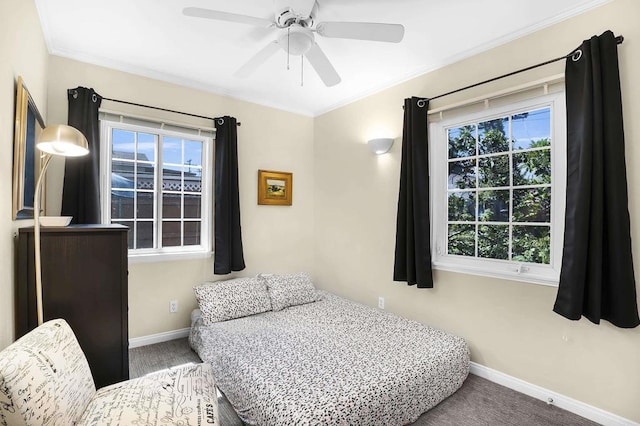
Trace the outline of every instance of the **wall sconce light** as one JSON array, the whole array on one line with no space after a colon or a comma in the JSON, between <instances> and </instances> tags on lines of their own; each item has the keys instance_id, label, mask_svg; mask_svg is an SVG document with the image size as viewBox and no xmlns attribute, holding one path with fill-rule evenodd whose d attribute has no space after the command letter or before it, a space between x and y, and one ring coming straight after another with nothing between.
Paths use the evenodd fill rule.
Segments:
<instances>
[{"instance_id":1,"label":"wall sconce light","mask_svg":"<svg viewBox=\"0 0 640 426\"><path fill-rule=\"evenodd\" d=\"M45 175L52 156L75 157L81 156L89 154L88 143L84 135L78 130L70 126L64 125L52 125L45 128L41 134L35 148L43 152L43 165L35 187L34 198L34 227L35 261L36 300L38 325L43 324L42 282L41 263L40 234L40 200L42 187Z\"/></svg>"},{"instance_id":2,"label":"wall sconce light","mask_svg":"<svg viewBox=\"0 0 640 426\"><path fill-rule=\"evenodd\" d=\"M375 138L377 139L372 139L368 141L368 145L371 152L377 155L383 154L389 151L394 142L394 138Z\"/></svg>"}]
</instances>

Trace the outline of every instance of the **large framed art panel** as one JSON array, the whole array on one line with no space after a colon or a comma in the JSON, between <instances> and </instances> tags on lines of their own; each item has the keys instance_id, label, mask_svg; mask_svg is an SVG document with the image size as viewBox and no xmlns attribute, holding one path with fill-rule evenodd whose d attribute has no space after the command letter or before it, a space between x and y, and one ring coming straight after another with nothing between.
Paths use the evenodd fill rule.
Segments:
<instances>
[{"instance_id":1,"label":"large framed art panel","mask_svg":"<svg viewBox=\"0 0 640 426\"><path fill-rule=\"evenodd\" d=\"M15 114L14 153L13 178L13 220L33 218L35 184L40 173L41 163L35 147L36 141L44 127L44 122L22 78L18 77L16 93Z\"/></svg>"}]
</instances>

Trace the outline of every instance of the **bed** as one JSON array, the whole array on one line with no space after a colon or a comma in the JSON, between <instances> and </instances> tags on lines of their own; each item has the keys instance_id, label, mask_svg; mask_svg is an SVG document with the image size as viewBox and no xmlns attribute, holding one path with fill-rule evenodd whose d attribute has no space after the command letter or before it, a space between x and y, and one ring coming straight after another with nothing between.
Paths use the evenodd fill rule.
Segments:
<instances>
[{"instance_id":1,"label":"bed","mask_svg":"<svg viewBox=\"0 0 640 426\"><path fill-rule=\"evenodd\" d=\"M195 315L189 342L203 361L211 364L217 386L226 396L245 423L255 425L401 425L413 422L422 414L456 391L466 379L469 369L469 350L463 339L428 326L321 291L308 292L311 302L295 303L282 307L272 285L265 281L264 286L271 303L249 311L265 311L224 320L208 317L205 300L196 294L203 315ZM211 298L219 301L220 305L230 305L219 293ZM245 302L256 303L251 291L244 294ZM290 288L281 292L286 298L298 294ZM242 300L231 303L234 309L242 308ZM237 285L228 287L235 292L243 286Z\"/></svg>"}]
</instances>

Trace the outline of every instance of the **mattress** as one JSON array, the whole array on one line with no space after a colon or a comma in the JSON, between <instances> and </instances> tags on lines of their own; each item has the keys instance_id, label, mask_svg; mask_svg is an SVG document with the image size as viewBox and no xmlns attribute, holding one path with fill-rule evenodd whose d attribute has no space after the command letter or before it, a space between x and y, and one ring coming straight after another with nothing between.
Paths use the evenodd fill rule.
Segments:
<instances>
[{"instance_id":1,"label":"mattress","mask_svg":"<svg viewBox=\"0 0 640 426\"><path fill-rule=\"evenodd\" d=\"M469 373L469 348L463 339L434 328L373 308L355 303L326 292L319 292L322 296L320 301L216 323L206 327L200 318L194 322L190 335L190 343L203 361L211 364L218 388L225 394L244 422L253 425L401 425L413 422L422 414L456 391L463 383Z\"/></svg>"}]
</instances>

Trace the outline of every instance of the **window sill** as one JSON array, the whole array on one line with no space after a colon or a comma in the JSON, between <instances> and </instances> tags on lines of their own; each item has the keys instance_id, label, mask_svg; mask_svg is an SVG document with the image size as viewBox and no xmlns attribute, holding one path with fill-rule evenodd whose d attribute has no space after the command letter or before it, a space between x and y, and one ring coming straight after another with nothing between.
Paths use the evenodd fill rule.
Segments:
<instances>
[{"instance_id":1,"label":"window sill","mask_svg":"<svg viewBox=\"0 0 640 426\"><path fill-rule=\"evenodd\" d=\"M495 269L490 270L464 265L437 262L433 262L433 269L465 274L523 282L554 287L558 287L558 278L546 276L529 272L520 272ZM513 267L516 268L518 265L514 263Z\"/></svg>"},{"instance_id":2,"label":"window sill","mask_svg":"<svg viewBox=\"0 0 640 426\"><path fill-rule=\"evenodd\" d=\"M160 253L128 254L128 264L152 263L159 262L178 261L198 259L206 259L212 257L213 252L209 251L199 251L195 252L182 252Z\"/></svg>"}]
</instances>

